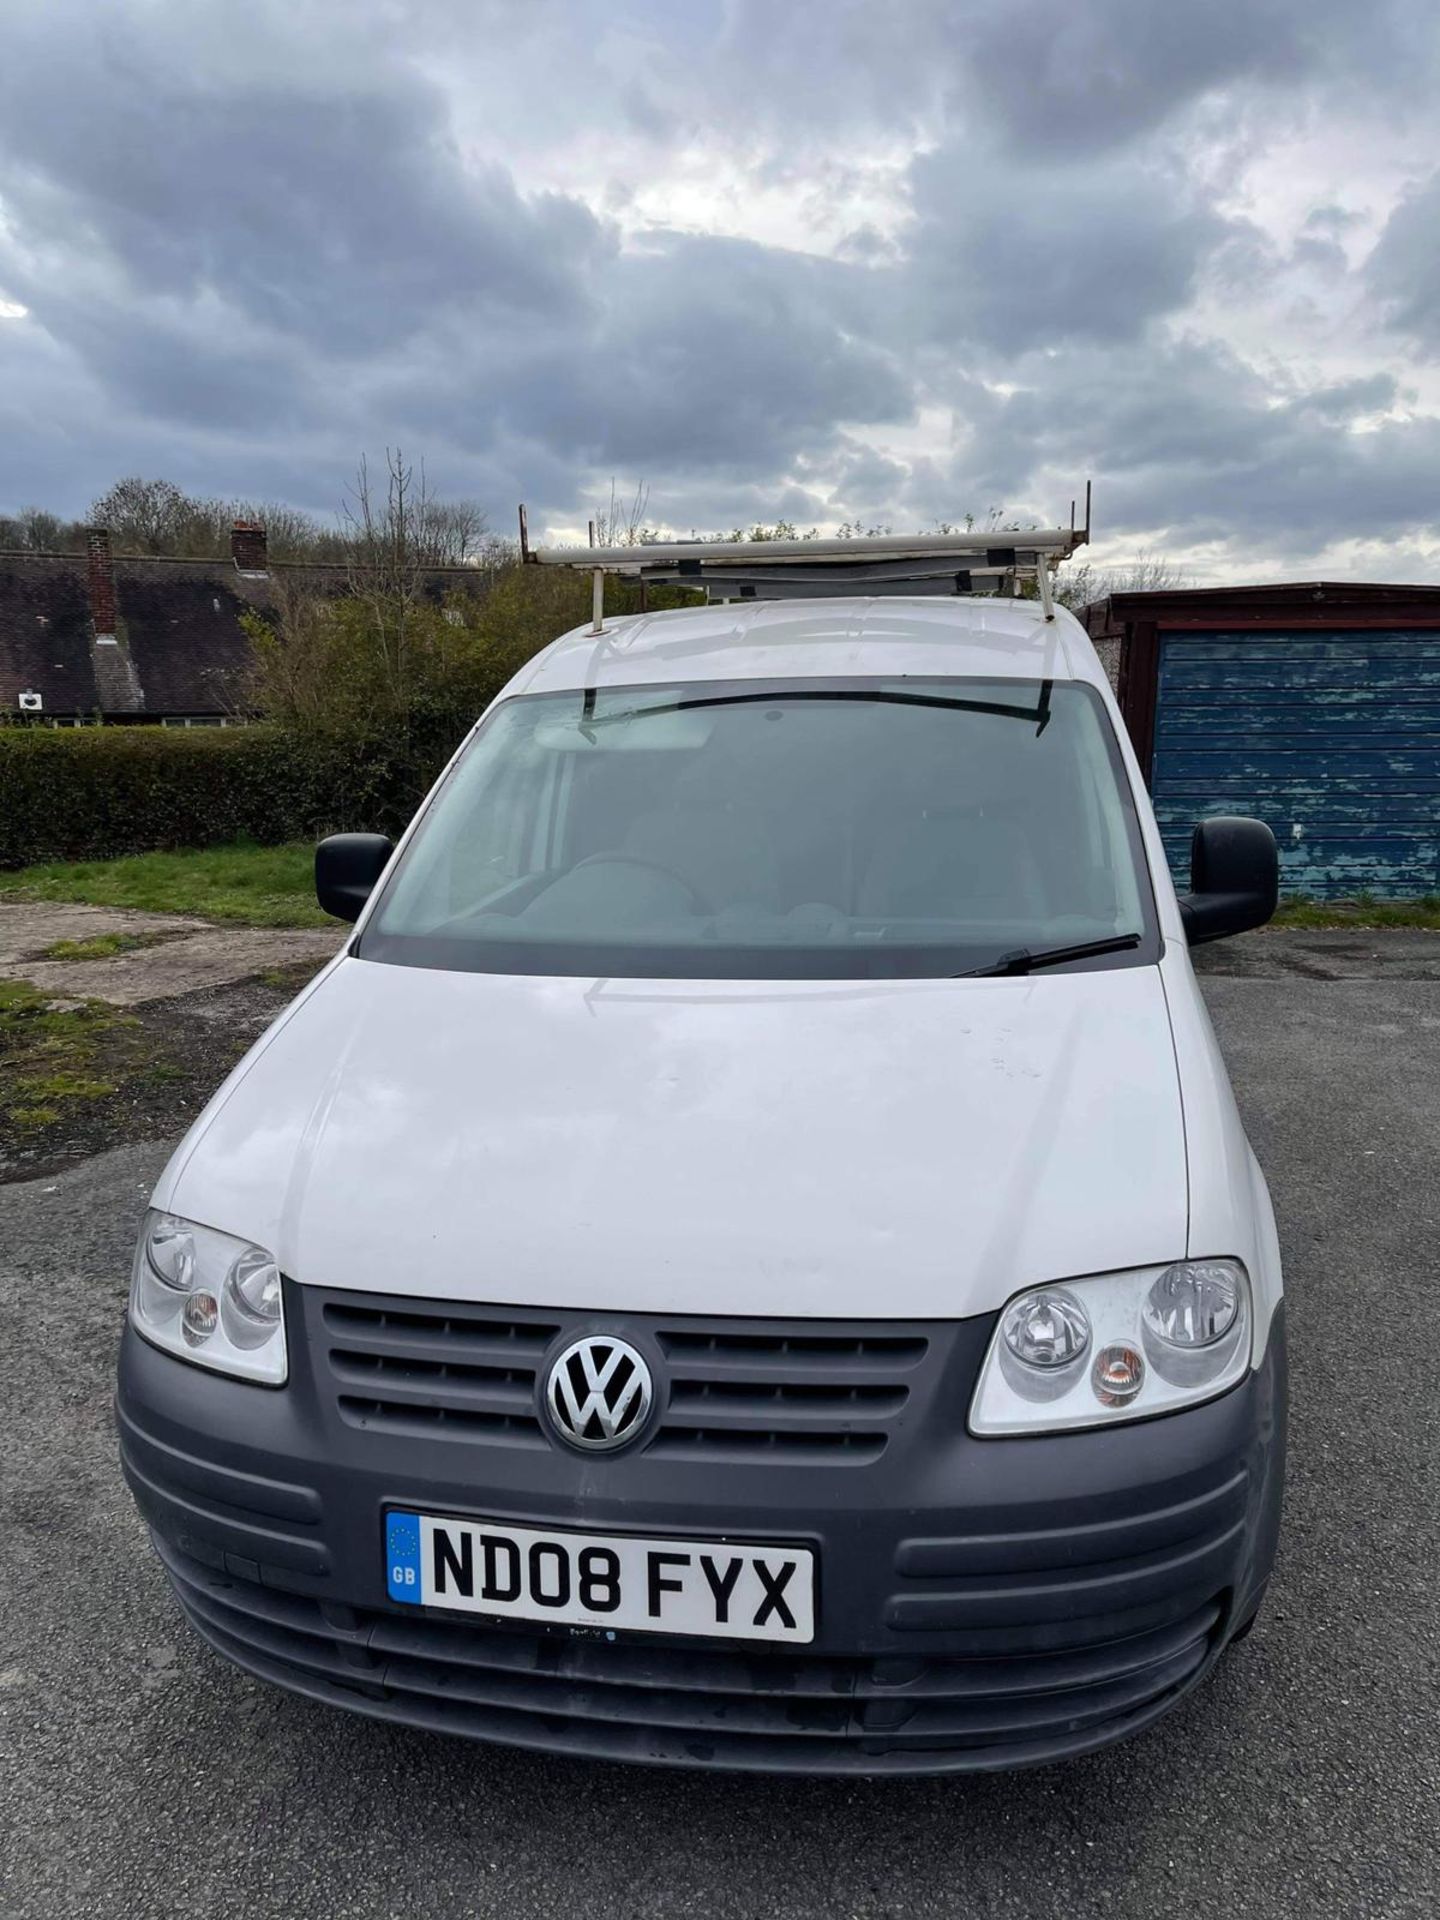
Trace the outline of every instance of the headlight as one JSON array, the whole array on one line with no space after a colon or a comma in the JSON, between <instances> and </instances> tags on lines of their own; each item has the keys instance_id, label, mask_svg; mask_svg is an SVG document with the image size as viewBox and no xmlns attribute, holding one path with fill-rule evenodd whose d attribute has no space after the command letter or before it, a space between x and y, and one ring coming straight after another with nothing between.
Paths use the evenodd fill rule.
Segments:
<instances>
[{"instance_id":1,"label":"headlight","mask_svg":"<svg viewBox=\"0 0 1440 1920\"><path fill-rule=\"evenodd\" d=\"M1251 1307L1248 1275L1235 1260L1193 1261L1033 1289L1011 1301L1000 1316L973 1399L969 1427L976 1436L991 1437L1092 1427L1159 1414L1215 1397L1242 1378L1251 1361Z\"/></svg>"},{"instance_id":2,"label":"headlight","mask_svg":"<svg viewBox=\"0 0 1440 1920\"><path fill-rule=\"evenodd\" d=\"M137 1331L158 1347L207 1367L268 1385L282 1385L288 1375L281 1278L273 1256L257 1245L153 1209L146 1215L133 1261L130 1314Z\"/></svg>"},{"instance_id":3,"label":"headlight","mask_svg":"<svg viewBox=\"0 0 1440 1920\"><path fill-rule=\"evenodd\" d=\"M1059 1398L1073 1385L1091 1344L1091 1326L1082 1302L1068 1289L1041 1289L1022 1296L1007 1308L1000 1321L1000 1366L1024 1398L1031 1401Z\"/></svg>"}]
</instances>

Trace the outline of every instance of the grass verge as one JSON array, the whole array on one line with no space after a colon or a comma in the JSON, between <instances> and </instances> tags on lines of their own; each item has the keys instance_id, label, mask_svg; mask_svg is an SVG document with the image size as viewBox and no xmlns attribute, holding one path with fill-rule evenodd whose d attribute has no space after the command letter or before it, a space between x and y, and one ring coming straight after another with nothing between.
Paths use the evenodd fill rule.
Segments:
<instances>
[{"instance_id":1,"label":"grass verge","mask_svg":"<svg viewBox=\"0 0 1440 1920\"><path fill-rule=\"evenodd\" d=\"M312 845L304 842L275 847L238 844L173 853L153 853L100 862L43 864L0 873L0 904L7 900L75 901L101 906L190 915L218 923L270 928L334 926L314 900ZM72 943L86 953L52 953L51 958L103 958L98 941Z\"/></svg>"},{"instance_id":2,"label":"grass verge","mask_svg":"<svg viewBox=\"0 0 1440 1920\"><path fill-rule=\"evenodd\" d=\"M1320 901L1303 895L1290 896L1282 900L1271 924L1276 928L1321 929L1366 929L1399 928L1440 929L1440 895L1429 895L1411 899L1382 899L1369 894L1360 894L1352 899Z\"/></svg>"}]
</instances>

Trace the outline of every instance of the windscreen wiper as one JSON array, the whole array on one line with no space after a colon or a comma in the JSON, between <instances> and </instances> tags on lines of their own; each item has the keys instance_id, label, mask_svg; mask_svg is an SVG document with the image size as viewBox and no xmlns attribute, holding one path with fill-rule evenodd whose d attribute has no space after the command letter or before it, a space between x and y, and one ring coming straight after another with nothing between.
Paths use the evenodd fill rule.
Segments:
<instances>
[{"instance_id":1,"label":"windscreen wiper","mask_svg":"<svg viewBox=\"0 0 1440 1920\"><path fill-rule=\"evenodd\" d=\"M1040 951L1017 949L1001 956L997 961L982 967L967 970L953 977L982 977L1026 974L1037 968L1060 964L1064 962L1133 949L1141 944L1142 937L1138 932L1085 943Z\"/></svg>"},{"instance_id":2,"label":"windscreen wiper","mask_svg":"<svg viewBox=\"0 0 1440 1920\"><path fill-rule=\"evenodd\" d=\"M788 701L884 704L967 712L1013 718L1034 723L1037 736L1045 730L1051 716L1052 680L1043 681L1034 706L869 687L794 687L718 695L679 697L660 703L601 714L595 712L596 687L585 688L582 709L582 726L595 728L667 714L748 705L775 705Z\"/></svg>"}]
</instances>

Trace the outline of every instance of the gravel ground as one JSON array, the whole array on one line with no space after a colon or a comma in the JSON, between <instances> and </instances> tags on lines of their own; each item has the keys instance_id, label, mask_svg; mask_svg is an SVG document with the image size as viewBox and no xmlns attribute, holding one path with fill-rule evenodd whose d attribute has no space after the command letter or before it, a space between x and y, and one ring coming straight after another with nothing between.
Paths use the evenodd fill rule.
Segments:
<instances>
[{"instance_id":1,"label":"gravel ground","mask_svg":"<svg viewBox=\"0 0 1440 1920\"><path fill-rule=\"evenodd\" d=\"M941 1782L819 1783L629 1771L424 1738L281 1697L231 1670L187 1636L118 1478L108 1404L129 1242L164 1146L125 1146L57 1177L0 1188L0 1359L10 1420L0 1510L0 1913L27 1916L423 1916L742 1917L1209 1915L1431 1916L1440 1906L1433 1812L1440 1786L1435 1379L1424 1315L1440 1277L1436 1160L1440 1142L1440 993L1426 947L1340 961L1311 934L1228 947L1205 986L1255 1144L1270 1173L1287 1253L1293 1400L1292 1465L1285 1542L1269 1609L1208 1685L1140 1741L1078 1763L1024 1775Z\"/></svg>"},{"instance_id":2,"label":"gravel ground","mask_svg":"<svg viewBox=\"0 0 1440 1920\"><path fill-rule=\"evenodd\" d=\"M44 1067L39 1055L0 1062L0 1185L49 1175L115 1146L183 1132L231 1068L305 983L315 968L308 962L256 979L135 1006L101 1038L84 1071L114 1091L56 1102L56 1119L40 1127L18 1125L7 1110L7 1088L18 1074Z\"/></svg>"}]
</instances>

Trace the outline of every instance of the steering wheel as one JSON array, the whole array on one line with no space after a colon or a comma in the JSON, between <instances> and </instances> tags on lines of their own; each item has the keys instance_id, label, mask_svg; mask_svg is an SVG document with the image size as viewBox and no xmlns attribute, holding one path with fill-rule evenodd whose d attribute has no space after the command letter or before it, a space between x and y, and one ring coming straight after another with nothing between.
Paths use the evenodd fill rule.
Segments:
<instances>
[{"instance_id":1,"label":"steering wheel","mask_svg":"<svg viewBox=\"0 0 1440 1920\"><path fill-rule=\"evenodd\" d=\"M602 851L588 856L577 864L575 871L600 865L622 865L661 874L683 888L695 906L704 914L713 915L716 910L686 876L664 863L642 856L623 851Z\"/></svg>"}]
</instances>

